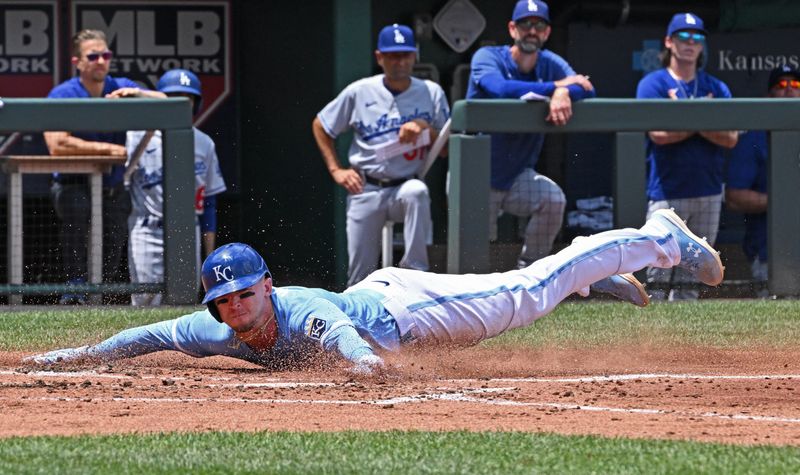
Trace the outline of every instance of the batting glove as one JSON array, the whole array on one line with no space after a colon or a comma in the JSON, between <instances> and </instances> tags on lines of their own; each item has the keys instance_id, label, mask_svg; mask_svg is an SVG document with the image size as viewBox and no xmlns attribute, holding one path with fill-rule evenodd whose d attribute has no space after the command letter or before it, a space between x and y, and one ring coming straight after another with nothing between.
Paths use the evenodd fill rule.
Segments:
<instances>
[{"instance_id":1,"label":"batting glove","mask_svg":"<svg viewBox=\"0 0 800 475\"><path fill-rule=\"evenodd\" d=\"M361 356L356 360L354 365L351 369L351 372L359 376L371 376L380 373L385 368L385 364L382 358L374 354L367 354L362 356Z\"/></svg>"},{"instance_id":2,"label":"batting glove","mask_svg":"<svg viewBox=\"0 0 800 475\"><path fill-rule=\"evenodd\" d=\"M42 365L50 365L58 363L68 363L88 356L88 351L89 345L76 348L71 348L56 350L42 354L34 355L24 358L22 361L26 363L32 363Z\"/></svg>"}]
</instances>

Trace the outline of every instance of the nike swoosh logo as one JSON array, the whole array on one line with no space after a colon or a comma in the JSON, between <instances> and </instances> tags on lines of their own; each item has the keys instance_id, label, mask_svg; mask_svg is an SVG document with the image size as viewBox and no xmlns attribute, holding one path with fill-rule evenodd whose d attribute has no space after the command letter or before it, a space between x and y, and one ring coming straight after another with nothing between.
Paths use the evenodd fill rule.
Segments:
<instances>
[{"instance_id":1,"label":"nike swoosh logo","mask_svg":"<svg viewBox=\"0 0 800 475\"><path fill-rule=\"evenodd\" d=\"M383 286L389 286L390 284L389 282L381 280L374 280L373 282L381 283L385 285Z\"/></svg>"},{"instance_id":2,"label":"nike swoosh logo","mask_svg":"<svg viewBox=\"0 0 800 475\"><path fill-rule=\"evenodd\" d=\"M371 101L373 102L369 102L365 103L365 107L370 107L378 103L376 102L378 101Z\"/></svg>"},{"instance_id":3,"label":"nike swoosh logo","mask_svg":"<svg viewBox=\"0 0 800 475\"><path fill-rule=\"evenodd\" d=\"M154 153L157 149L158 148L154 148L152 149L146 149L145 152L148 153Z\"/></svg>"}]
</instances>

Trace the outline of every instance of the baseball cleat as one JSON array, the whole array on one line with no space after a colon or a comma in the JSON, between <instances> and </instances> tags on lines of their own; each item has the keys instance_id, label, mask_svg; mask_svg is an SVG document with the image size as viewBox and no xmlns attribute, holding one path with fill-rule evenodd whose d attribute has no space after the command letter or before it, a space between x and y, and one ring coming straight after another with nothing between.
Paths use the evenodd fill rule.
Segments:
<instances>
[{"instance_id":1,"label":"baseball cleat","mask_svg":"<svg viewBox=\"0 0 800 475\"><path fill-rule=\"evenodd\" d=\"M649 304L650 299L643 286L632 274L617 274L598 281L590 286L592 291L608 294L613 296L623 301L643 308Z\"/></svg>"},{"instance_id":2,"label":"baseball cleat","mask_svg":"<svg viewBox=\"0 0 800 475\"><path fill-rule=\"evenodd\" d=\"M691 273L695 278L706 285L717 286L722 282L724 274L724 268L719 257L719 253L708 244L705 238L700 238L692 232L674 211L667 209L659 209L654 212L650 219L656 220L667 228L677 241L681 254L681 258L678 267L685 269Z\"/></svg>"}]
</instances>

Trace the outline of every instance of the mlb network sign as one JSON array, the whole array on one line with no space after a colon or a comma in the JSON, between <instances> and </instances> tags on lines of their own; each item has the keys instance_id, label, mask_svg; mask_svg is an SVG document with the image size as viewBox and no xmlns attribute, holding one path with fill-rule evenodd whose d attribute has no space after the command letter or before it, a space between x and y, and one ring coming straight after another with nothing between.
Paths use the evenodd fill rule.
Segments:
<instances>
[{"instance_id":1,"label":"mlb network sign","mask_svg":"<svg viewBox=\"0 0 800 475\"><path fill-rule=\"evenodd\" d=\"M195 72L202 82L203 94L202 108L196 122L201 124L231 94L231 51L230 9L228 1L162 1L138 2L85 0L71 2L71 31L75 32L83 29L98 29L104 31L114 55L111 66L111 75L127 77L143 84L150 88L155 88L158 78L169 69L182 68Z\"/></svg>"},{"instance_id":2,"label":"mlb network sign","mask_svg":"<svg viewBox=\"0 0 800 475\"><path fill-rule=\"evenodd\" d=\"M0 96L11 97L44 97L57 82L59 69L58 58L58 25L56 13L57 3L53 1L9 2L0 2L0 68Z\"/></svg>"}]
</instances>

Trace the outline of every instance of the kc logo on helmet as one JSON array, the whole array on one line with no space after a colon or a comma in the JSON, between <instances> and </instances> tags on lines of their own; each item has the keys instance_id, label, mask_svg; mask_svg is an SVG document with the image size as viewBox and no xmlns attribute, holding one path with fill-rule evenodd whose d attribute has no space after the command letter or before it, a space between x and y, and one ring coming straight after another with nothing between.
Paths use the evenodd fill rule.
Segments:
<instances>
[{"instance_id":1,"label":"kc logo on helmet","mask_svg":"<svg viewBox=\"0 0 800 475\"><path fill-rule=\"evenodd\" d=\"M222 265L218 265L213 268L217 282L220 282L221 278L229 282L234 280L234 276L232 275L229 276L228 273L232 271L231 267L227 266L223 268Z\"/></svg>"}]
</instances>

